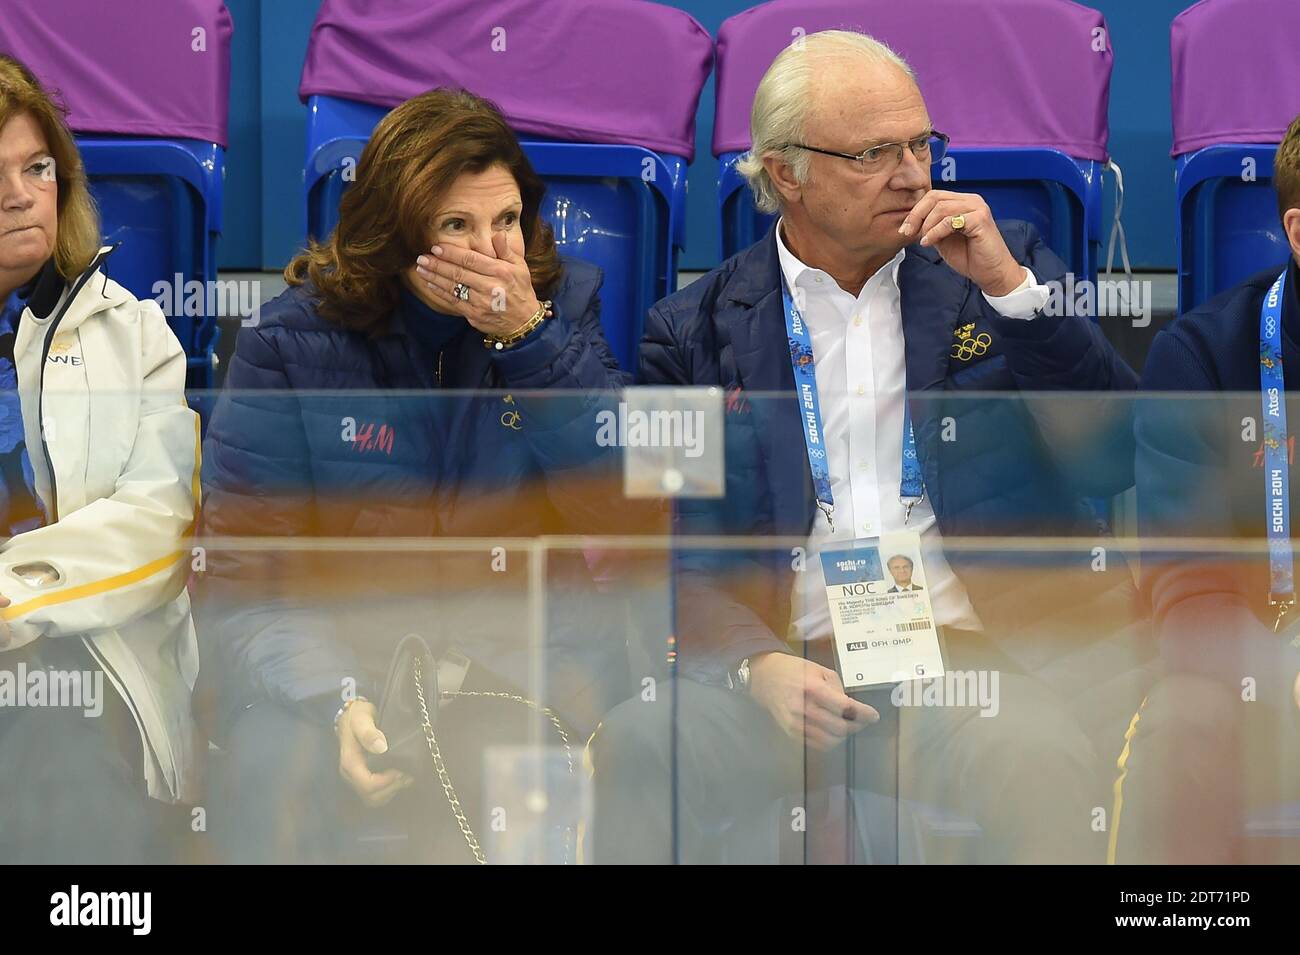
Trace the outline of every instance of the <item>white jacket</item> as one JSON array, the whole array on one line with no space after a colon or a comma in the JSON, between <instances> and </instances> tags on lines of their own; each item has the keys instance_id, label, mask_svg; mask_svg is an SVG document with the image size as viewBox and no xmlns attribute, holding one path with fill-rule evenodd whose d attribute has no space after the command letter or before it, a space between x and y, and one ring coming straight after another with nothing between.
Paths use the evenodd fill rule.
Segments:
<instances>
[{"instance_id":1,"label":"white jacket","mask_svg":"<svg viewBox=\"0 0 1300 955\"><path fill-rule=\"evenodd\" d=\"M190 541L199 504L200 433L198 415L184 403L186 357L156 302L139 300L99 270L111 249L104 248L89 269L63 290L54 309L44 319L25 309L13 348L24 430L38 494L49 518L47 525L12 538L0 548L0 592L12 602L1 614L13 633L12 650L39 638L83 640L131 709L141 733L149 794L160 800L190 802L197 797L198 742L191 710L191 693L198 670L197 644L185 584L191 564Z\"/></svg>"}]
</instances>

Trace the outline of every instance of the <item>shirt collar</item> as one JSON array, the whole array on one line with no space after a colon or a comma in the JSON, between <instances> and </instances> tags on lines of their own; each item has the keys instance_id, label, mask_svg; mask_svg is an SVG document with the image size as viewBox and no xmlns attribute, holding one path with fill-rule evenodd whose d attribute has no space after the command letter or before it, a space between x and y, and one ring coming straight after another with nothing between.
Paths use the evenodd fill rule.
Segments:
<instances>
[{"instance_id":1,"label":"shirt collar","mask_svg":"<svg viewBox=\"0 0 1300 955\"><path fill-rule=\"evenodd\" d=\"M798 281L805 273L825 275L829 278L828 272L808 266L794 255L785 244L782 233L783 218L778 220L775 232L779 261L782 274L788 286L794 290ZM887 269L891 281L897 286L899 269L905 256L906 249L901 249L895 256L868 279L868 283Z\"/></svg>"}]
</instances>

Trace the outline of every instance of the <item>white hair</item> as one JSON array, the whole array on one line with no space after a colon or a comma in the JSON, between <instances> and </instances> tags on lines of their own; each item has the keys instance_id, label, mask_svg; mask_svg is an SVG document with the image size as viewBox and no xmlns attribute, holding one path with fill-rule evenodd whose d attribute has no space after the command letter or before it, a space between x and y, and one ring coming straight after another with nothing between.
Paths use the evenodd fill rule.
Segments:
<instances>
[{"instance_id":1,"label":"white hair","mask_svg":"<svg viewBox=\"0 0 1300 955\"><path fill-rule=\"evenodd\" d=\"M790 148L788 144L802 142L805 122L810 104L809 88L817 65L812 54L841 53L859 57L868 63L894 65L915 81L915 76L909 65L887 45L863 33L830 29L800 37L778 54L762 78L756 91L751 112L751 149L738 162L737 169L748 181L758 210L771 214L780 210L780 195L763 165L763 156L780 155L791 167L793 175L801 185L807 181L811 154L806 150Z\"/></svg>"}]
</instances>

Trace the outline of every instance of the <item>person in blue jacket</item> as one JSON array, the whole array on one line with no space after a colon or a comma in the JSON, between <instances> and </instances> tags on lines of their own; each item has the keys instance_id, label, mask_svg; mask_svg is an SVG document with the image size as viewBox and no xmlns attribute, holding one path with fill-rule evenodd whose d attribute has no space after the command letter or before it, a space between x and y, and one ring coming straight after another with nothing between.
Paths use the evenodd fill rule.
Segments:
<instances>
[{"instance_id":1,"label":"person in blue jacket","mask_svg":"<svg viewBox=\"0 0 1300 955\"><path fill-rule=\"evenodd\" d=\"M602 639L581 557L553 556L547 567L548 616L540 643L530 624L529 553L518 539L611 528L602 454L595 446L595 408L626 382L600 330L599 269L558 256L552 232L538 214L544 187L497 108L466 91L433 90L403 103L381 120L360 159L329 241L312 244L286 268L287 289L243 329L206 437L204 532L209 539L271 539L268 545L212 543L200 580L203 708L214 738L224 750L214 782L214 828L230 858L258 861L348 858L368 811L383 807L407 819L415 857L475 861L487 844L481 797L481 753L489 744L528 741L523 709L550 707L540 732L571 734L565 750L578 746L628 678L623 642ZM434 708L441 749L458 801L446 792L427 751L417 769L378 766L390 742L376 722L386 672L400 637L419 633L437 655L440 692L477 693Z\"/></svg>"},{"instance_id":2,"label":"person in blue jacket","mask_svg":"<svg viewBox=\"0 0 1300 955\"><path fill-rule=\"evenodd\" d=\"M1293 523L1281 522L1282 505L1295 506L1297 481L1281 479L1293 472L1296 442L1283 417L1300 376L1300 124L1293 120L1276 154L1273 179L1290 256L1187 312L1155 338L1147 360L1136 420L1138 513L1143 540L1142 589L1150 603L1163 666L1162 677L1132 716L1131 737L1117 768L1116 799L1125 808L1112 833L1110 855L1116 862L1239 863L1262 857L1248 854L1251 843L1267 847L1266 840L1248 839L1248 813L1266 813L1259 823L1270 828L1300 796L1300 656L1290 545Z\"/></svg>"},{"instance_id":3,"label":"person in blue jacket","mask_svg":"<svg viewBox=\"0 0 1300 955\"><path fill-rule=\"evenodd\" d=\"M1138 380L1092 320L1052 307L1066 268L1026 223L996 223L981 196L931 189L930 166L941 159L947 138L935 131L909 67L888 48L863 34L833 31L803 37L777 57L757 88L751 122L753 149L741 162L760 210L781 215L769 235L650 310L640 351L640 380L648 385L716 385L727 392L725 497L677 503L680 532L747 539L722 549L682 544L677 564L677 648L678 692L661 706L632 699L607 716L590 744L596 782L595 856L609 861L717 858L724 849L757 859L791 832L835 831L834 786L847 773L844 741L885 716L901 719L903 797L972 814L984 833L982 857L1017 861L1101 858L1102 841L1091 825L1104 778L1097 751L1119 752L1123 729L1113 697L1134 659L1106 641L1137 620L1131 574L1087 499L1114 496L1133 483L1131 418L1107 399ZM1000 710L955 704L889 715L893 693L871 704L846 692L831 649L832 633L819 552L902 531L919 532L927 594L946 642L948 670L1000 676ZM856 782L893 792L872 752L857 751ZM944 548L944 543L1010 537L1026 543ZM923 485L907 490L909 454L915 455ZM816 379L796 401L796 363L801 380ZM909 413L916 451L906 448Z\"/></svg>"}]
</instances>

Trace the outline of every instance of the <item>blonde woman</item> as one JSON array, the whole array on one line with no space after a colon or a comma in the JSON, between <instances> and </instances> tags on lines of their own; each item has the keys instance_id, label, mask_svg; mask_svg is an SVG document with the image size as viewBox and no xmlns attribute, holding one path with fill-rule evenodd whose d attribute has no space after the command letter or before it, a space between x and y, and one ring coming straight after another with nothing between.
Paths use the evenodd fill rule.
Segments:
<instances>
[{"instance_id":1,"label":"blonde woman","mask_svg":"<svg viewBox=\"0 0 1300 955\"><path fill-rule=\"evenodd\" d=\"M30 71L14 59L0 55L0 435L0 730L0 858L7 862L131 862L144 860L152 813L148 797L170 802L194 799L196 750L189 698L198 667L195 638L185 586L198 492L198 416L184 404L185 356L155 302L138 300L105 273L113 249L101 248L97 219L76 145L57 106Z\"/></svg>"}]
</instances>

